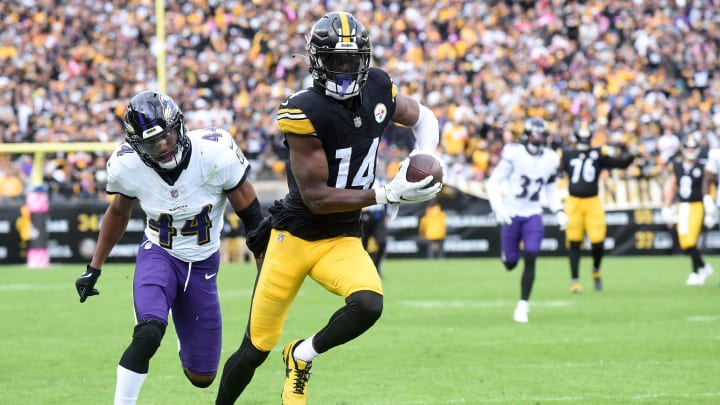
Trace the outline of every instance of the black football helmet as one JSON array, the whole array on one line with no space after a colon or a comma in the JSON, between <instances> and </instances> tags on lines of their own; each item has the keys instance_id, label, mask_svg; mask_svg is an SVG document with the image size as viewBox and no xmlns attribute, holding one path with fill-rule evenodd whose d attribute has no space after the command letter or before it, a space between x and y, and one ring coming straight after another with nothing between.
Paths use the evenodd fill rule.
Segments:
<instances>
[{"instance_id":1,"label":"black football helmet","mask_svg":"<svg viewBox=\"0 0 720 405\"><path fill-rule=\"evenodd\" d=\"M583 122L576 129L571 137L571 138L574 143L577 150L588 150L591 145L591 141L593 133L590 127L587 123Z\"/></svg>"},{"instance_id":2,"label":"black football helmet","mask_svg":"<svg viewBox=\"0 0 720 405\"><path fill-rule=\"evenodd\" d=\"M145 91L138 94L131 99L124 116L125 139L136 152L144 163L157 171L167 171L175 169L189 156L190 144L183 118L183 114L175 102L167 95L153 91Z\"/></svg>"},{"instance_id":3,"label":"black football helmet","mask_svg":"<svg viewBox=\"0 0 720 405\"><path fill-rule=\"evenodd\" d=\"M343 100L356 96L367 81L370 64L372 48L368 32L361 22L352 15L345 12L331 12L323 16L314 24L310 33L307 37L306 49L308 53L309 63L309 71L312 75L315 84L325 89L325 94L339 100Z\"/></svg>"},{"instance_id":4,"label":"black football helmet","mask_svg":"<svg viewBox=\"0 0 720 405\"><path fill-rule=\"evenodd\" d=\"M695 134L689 134L684 140L682 144L682 155L685 159L690 161L694 161L698 159L702 149L700 144L699 139Z\"/></svg>"},{"instance_id":5,"label":"black football helmet","mask_svg":"<svg viewBox=\"0 0 720 405\"><path fill-rule=\"evenodd\" d=\"M537 154L541 152L543 147L547 145L547 139L549 135L548 127L546 122L539 118L530 118L525 121L523 133L521 137L521 141L526 147L529 153L533 154Z\"/></svg>"}]
</instances>

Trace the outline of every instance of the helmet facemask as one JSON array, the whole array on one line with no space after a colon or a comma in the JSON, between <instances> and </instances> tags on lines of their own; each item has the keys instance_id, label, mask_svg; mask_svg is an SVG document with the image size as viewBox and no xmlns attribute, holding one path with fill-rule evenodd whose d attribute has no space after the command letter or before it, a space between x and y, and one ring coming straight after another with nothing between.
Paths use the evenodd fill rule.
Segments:
<instances>
[{"instance_id":1,"label":"helmet facemask","mask_svg":"<svg viewBox=\"0 0 720 405\"><path fill-rule=\"evenodd\" d=\"M343 100L358 95L362 87L365 83L367 79L369 63L369 54L364 54L357 52L348 53L332 52L320 52L317 63L325 68L324 75L325 76L324 85L327 95L339 100Z\"/></svg>"},{"instance_id":2,"label":"helmet facemask","mask_svg":"<svg viewBox=\"0 0 720 405\"><path fill-rule=\"evenodd\" d=\"M161 170L171 170L177 167L182 161L184 150L183 145L179 142L182 125L178 124L165 130L157 126L144 131L143 140L136 143L138 153L159 166Z\"/></svg>"}]
</instances>

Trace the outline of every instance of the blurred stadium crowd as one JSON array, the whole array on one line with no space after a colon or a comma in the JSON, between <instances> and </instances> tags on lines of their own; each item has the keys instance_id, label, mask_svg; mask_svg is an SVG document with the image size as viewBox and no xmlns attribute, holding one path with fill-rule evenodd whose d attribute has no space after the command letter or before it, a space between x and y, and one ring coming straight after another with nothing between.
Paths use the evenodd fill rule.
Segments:
<instances>
[{"instance_id":1,"label":"blurred stadium crowd","mask_svg":"<svg viewBox=\"0 0 720 405\"><path fill-rule=\"evenodd\" d=\"M246 1L194 0L166 2L167 92L181 105L189 128L216 126L229 129L252 161L256 178L282 178L284 151L274 120L278 103L292 92L311 84L304 55L305 36L312 22L329 10L351 11L369 28L374 45L374 63L387 70L404 93L416 96L435 111L441 123L442 149L452 178L483 180L493 168L503 143L515 138L528 114L548 120L554 146L569 145L569 136L584 122L593 125L595 144L637 145L643 156L626 176L654 176L677 150L681 139L691 133L699 135L706 146L718 146L720 135L720 1L527 0L483 1L425 0L403 1ZM100 1L9 0L0 3L0 142L122 141L121 116L130 97L141 90L156 88L156 54L160 48L155 33L153 0ZM50 154L44 173L54 198L95 198L104 191L105 159L102 153ZM0 197L21 198L32 164L30 155L0 155ZM391 127L380 152L396 161L413 143L408 128Z\"/></svg>"}]
</instances>

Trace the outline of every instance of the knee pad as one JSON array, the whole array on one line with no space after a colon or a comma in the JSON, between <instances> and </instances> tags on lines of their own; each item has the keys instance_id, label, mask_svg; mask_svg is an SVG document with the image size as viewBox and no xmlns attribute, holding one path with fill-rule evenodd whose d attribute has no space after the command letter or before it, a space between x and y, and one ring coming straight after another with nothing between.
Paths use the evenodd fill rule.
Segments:
<instances>
[{"instance_id":1,"label":"knee pad","mask_svg":"<svg viewBox=\"0 0 720 405\"><path fill-rule=\"evenodd\" d=\"M161 342L165 332L166 325L159 321L155 320L149 321L141 321L135 326L132 341L122 356L119 364L126 369L142 374L147 373L150 358L155 354Z\"/></svg>"},{"instance_id":2,"label":"knee pad","mask_svg":"<svg viewBox=\"0 0 720 405\"><path fill-rule=\"evenodd\" d=\"M359 291L347 296L346 303L350 309L358 314L360 320L364 323L371 325L375 323L381 316L383 308L383 297L382 295L372 291Z\"/></svg>"}]
</instances>

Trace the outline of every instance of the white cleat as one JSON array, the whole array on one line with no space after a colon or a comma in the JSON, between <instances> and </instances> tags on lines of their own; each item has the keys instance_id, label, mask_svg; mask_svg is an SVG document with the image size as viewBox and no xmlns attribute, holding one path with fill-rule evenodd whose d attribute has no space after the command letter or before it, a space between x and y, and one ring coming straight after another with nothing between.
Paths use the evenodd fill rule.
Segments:
<instances>
[{"instance_id":1,"label":"white cleat","mask_svg":"<svg viewBox=\"0 0 720 405\"><path fill-rule=\"evenodd\" d=\"M686 285L691 286L696 286L703 285L704 281L702 276L699 273L691 272L686 282Z\"/></svg>"},{"instance_id":2,"label":"white cleat","mask_svg":"<svg viewBox=\"0 0 720 405\"><path fill-rule=\"evenodd\" d=\"M514 311L513 316L513 321L520 323L527 323L528 321L529 304L528 301L521 300L518 303Z\"/></svg>"},{"instance_id":3,"label":"white cleat","mask_svg":"<svg viewBox=\"0 0 720 405\"><path fill-rule=\"evenodd\" d=\"M701 284L705 284L704 283L714 272L713 268L712 267L709 263L706 263L704 267L700 268L698 272L701 278Z\"/></svg>"}]
</instances>

